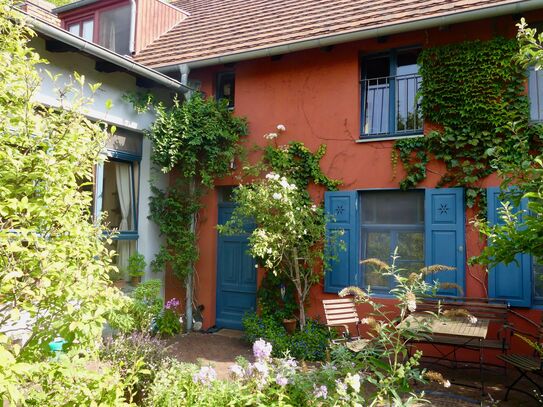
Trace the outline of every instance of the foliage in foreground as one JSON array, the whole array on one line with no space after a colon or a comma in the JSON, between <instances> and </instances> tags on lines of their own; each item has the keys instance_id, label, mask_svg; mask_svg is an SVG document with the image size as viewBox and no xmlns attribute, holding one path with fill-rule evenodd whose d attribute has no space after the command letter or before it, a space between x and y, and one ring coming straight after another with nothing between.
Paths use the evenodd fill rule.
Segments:
<instances>
[{"instance_id":1,"label":"foliage in foreground","mask_svg":"<svg viewBox=\"0 0 543 407\"><path fill-rule=\"evenodd\" d=\"M73 84L62 90L60 101L63 107L69 98L69 108L54 109L36 102L34 97L40 85L37 65L45 62L26 44L33 33L19 21L8 0L0 0L0 152L0 320L0 331L13 330L17 324L20 337L18 342L0 333L0 398L16 405L47 399L58 405L82 404L85 398L106 404L122 403L123 388L115 373L96 374L81 365L76 355L80 352L90 359L95 353L108 313L122 304L120 293L110 285L108 273L113 268L101 229L90 222L91 193L88 188L107 134L100 125L87 119L83 114L84 106L91 101L81 97L85 84L83 78L75 74ZM49 362L48 343L58 335L66 339L71 361ZM89 86L94 92L98 86Z\"/></svg>"}]
</instances>

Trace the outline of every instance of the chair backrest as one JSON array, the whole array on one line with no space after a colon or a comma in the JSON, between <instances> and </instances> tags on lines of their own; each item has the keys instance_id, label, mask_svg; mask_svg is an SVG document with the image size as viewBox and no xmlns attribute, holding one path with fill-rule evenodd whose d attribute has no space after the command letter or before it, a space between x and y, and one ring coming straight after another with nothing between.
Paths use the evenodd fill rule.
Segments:
<instances>
[{"instance_id":1,"label":"chair backrest","mask_svg":"<svg viewBox=\"0 0 543 407\"><path fill-rule=\"evenodd\" d=\"M323 304L327 326L342 326L350 324L356 324L359 320L358 313L353 298L341 298L337 299L323 300Z\"/></svg>"},{"instance_id":2,"label":"chair backrest","mask_svg":"<svg viewBox=\"0 0 543 407\"><path fill-rule=\"evenodd\" d=\"M457 309L464 309L477 318L484 319L503 325L507 324L508 319L509 307L506 301L498 299L462 297L456 297L438 296L424 298L417 306L417 312L426 311L437 312L439 308L441 311Z\"/></svg>"}]
</instances>

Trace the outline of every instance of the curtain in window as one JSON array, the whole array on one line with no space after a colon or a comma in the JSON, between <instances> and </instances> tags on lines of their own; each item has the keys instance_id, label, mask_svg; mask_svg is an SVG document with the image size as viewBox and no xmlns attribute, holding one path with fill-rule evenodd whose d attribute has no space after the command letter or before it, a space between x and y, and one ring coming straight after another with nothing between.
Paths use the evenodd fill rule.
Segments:
<instances>
[{"instance_id":1,"label":"curtain in window","mask_svg":"<svg viewBox=\"0 0 543 407\"><path fill-rule=\"evenodd\" d=\"M100 45L111 50L115 52L116 40L116 32L114 20L105 16L104 15L100 21Z\"/></svg>"},{"instance_id":2,"label":"curtain in window","mask_svg":"<svg viewBox=\"0 0 543 407\"><path fill-rule=\"evenodd\" d=\"M124 231L129 230L129 220L131 204L131 187L132 183L131 176L131 169L130 165L122 163L115 163L116 175L116 183L119 201L119 205L121 214L121 220L119 226L119 231ZM130 255L130 242L121 240L118 243L118 266L120 270L126 270L128 263L128 258Z\"/></svg>"}]
</instances>

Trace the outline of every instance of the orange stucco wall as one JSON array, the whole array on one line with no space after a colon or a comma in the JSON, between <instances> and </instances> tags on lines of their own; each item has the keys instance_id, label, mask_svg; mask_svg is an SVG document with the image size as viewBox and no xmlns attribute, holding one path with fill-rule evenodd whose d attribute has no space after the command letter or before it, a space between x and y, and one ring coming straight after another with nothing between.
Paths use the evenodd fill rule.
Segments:
<instances>
[{"instance_id":1,"label":"orange stucco wall","mask_svg":"<svg viewBox=\"0 0 543 407\"><path fill-rule=\"evenodd\" d=\"M339 45L327 50L315 49L284 55L279 59L266 58L238 63L233 66L220 66L191 71L190 78L202 81L202 91L213 96L215 73L234 69L236 74L235 93L235 114L247 117L250 128L249 144L265 145L262 135L274 130L279 123L284 124L288 130L276 140L281 145L293 140L303 141L312 150L324 143L328 149L321 165L328 177L344 180L341 189L396 188L403 175L399 166L395 177L390 158L393 141L358 143L360 127L359 66L360 55L400 47L419 45L423 47L474 39L488 39L495 35L514 36L516 21L510 16L500 18L393 36L379 41L375 39ZM215 321L215 306L217 242L217 194L214 190L205 197L199 225L200 257L196 293L197 302L205 305L204 316L204 327L213 326ZM468 296L481 297L486 296L486 274L480 267L466 266L466 287ZM468 210L466 230L466 255L470 257L478 253L484 244L468 222L474 214ZM312 288L309 312L312 316L322 315L321 300L326 297L321 286ZM442 167L434 162L422 187L433 187L437 183ZM166 290L167 296L179 296L180 284L168 276ZM540 318L538 311L519 310L533 320ZM496 177L489 177L482 186L498 186ZM223 179L216 185L233 185L233 179ZM541 19L542 13L532 19Z\"/></svg>"}]
</instances>

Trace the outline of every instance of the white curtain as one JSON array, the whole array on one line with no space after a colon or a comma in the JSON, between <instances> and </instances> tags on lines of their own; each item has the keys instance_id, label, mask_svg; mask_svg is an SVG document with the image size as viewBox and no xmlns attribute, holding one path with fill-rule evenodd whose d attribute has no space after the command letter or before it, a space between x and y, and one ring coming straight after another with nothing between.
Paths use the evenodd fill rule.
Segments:
<instances>
[{"instance_id":1,"label":"white curtain","mask_svg":"<svg viewBox=\"0 0 543 407\"><path fill-rule=\"evenodd\" d=\"M131 205L132 193L131 188L132 184L130 164L119 163L115 163L116 175L116 182L119 201L119 205L121 214L121 220L119 224L119 231L124 231L129 230L129 220ZM128 262L128 258L130 255L130 242L128 241L119 240L117 249L118 255L118 266L121 271L127 270Z\"/></svg>"},{"instance_id":2,"label":"white curtain","mask_svg":"<svg viewBox=\"0 0 543 407\"><path fill-rule=\"evenodd\" d=\"M107 15L103 15L100 22L100 45L111 50L115 52L116 39L116 35L115 26L113 19L105 16Z\"/></svg>"}]
</instances>

